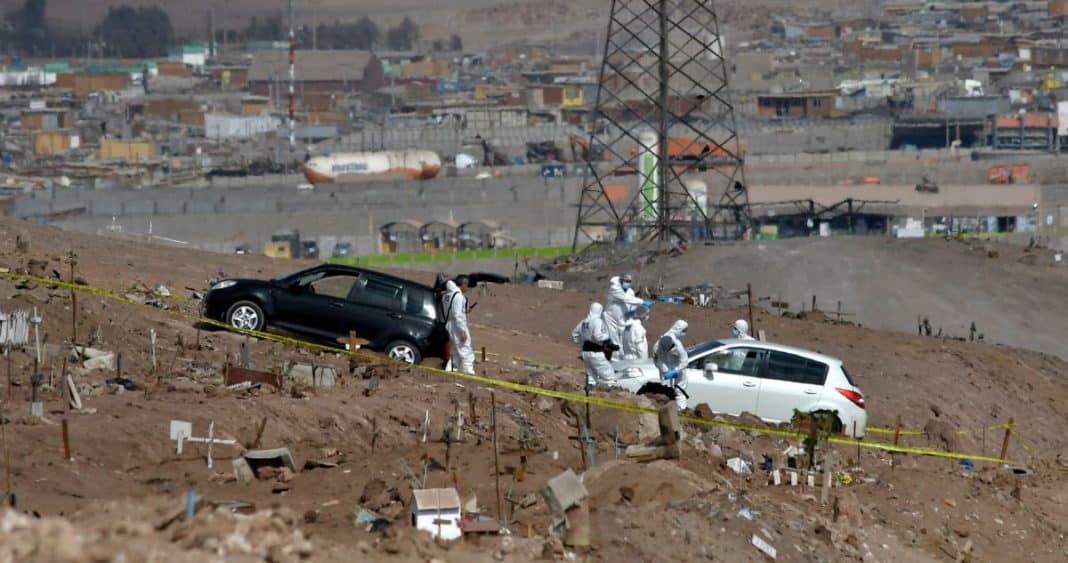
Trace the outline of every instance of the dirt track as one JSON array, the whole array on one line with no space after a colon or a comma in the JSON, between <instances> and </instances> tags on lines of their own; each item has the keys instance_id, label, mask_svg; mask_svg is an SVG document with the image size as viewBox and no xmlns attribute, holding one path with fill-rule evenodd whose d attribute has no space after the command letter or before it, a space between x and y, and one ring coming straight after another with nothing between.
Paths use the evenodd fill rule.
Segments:
<instances>
[{"instance_id":1,"label":"dirt track","mask_svg":"<svg viewBox=\"0 0 1068 563\"><path fill-rule=\"evenodd\" d=\"M343 561L360 552L375 559L479 561L499 556L514 560L564 556L563 549L547 538L549 516L543 502L516 512L512 539L440 547L413 534L402 522L409 486L399 460L420 474L424 454L433 460L426 482L431 486L458 485L464 499L473 491L488 514L497 514L488 424L489 388L419 371L384 372L378 393L365 398L359 377L336 389L236 394L223 390L216 379L226 356L234 354L242 337L220 332L196 332L192 325L156 308L116 303L85 295L78 297L79 342L92 332L99 348L122 352L124 371L140 388L113 396L103 383L114 371L71 369L93 414L66 414L55 391L44 390L47 424L27 418L29 353L12 355L16 385L3 410L18 508L72 521L73 527L56 536L92 541L101 555L158 553L166 560L204 560L219 552L209 532L245 525L229 516L209 526L206 514L158 532L135 526L182 508L184 492L192 486L207 500L243 499L263 510L274 505L290 512L262 525L283 532L279 545L296 546L293 529L309 537L312 560ZM840 514L818 504L819 491L767 486L763 471L747 479L722 467L723 458L739 455L757 461L786 447L784 438L694 427L687 430L683 461L646 464L611 463L615 430L624 445L647 437L656 424L630 413L593 410L598 468L585 476L591 496L595 560L759 560L762 556L748 543L754 532L779 549L779 560L862 558L885 561L954 559L960 554L979 560L1061 561L1068 553L1064 522L1068 522L1068 479L1057 467L1068 455L1068 438L1062 432L1068 413L1067 363L1052 356L994 345L925 338L827 322L818 315L802 320L759 314L755 323L777 341L816 349L844 358L865 392L873 425L892 426L899 414L906 428L943 427L957 450L997 456L1001 433L952 435L952 429L1000 424L1012 415L1019 424L1008 457L1037 471L1023 476L988 465L969 472L952 460L900 455L893 470L885 453L842 447L832 448L857 481L838 491ZM25 271L31 259L48 261L41 274L67 276L61 256L73 247L79 257L76 277L122 294L138 283L184 296L221 271L227 275L271 275L295 269L297 264L250 256L224 256L71 234L29 224L1 222L0 267ZM481 366L490 376L576 392L581 378L569 334L594 294L503 285L473 299L474 339L500 356ZM582 460L558 401L496 390L502 452L516 449L521 439L542 453L531 456L528 480L514 484L513 499L533 493L565 467L582 469ZM226 447L215 448L216 469L207 470L203 447L192 446L178 459L165 433L169 419L190 419L199 435L213 419L219 432L250 443L260 420L267 418L264 446L289 445L299 462L326 457L339 467L299 471L284 494L271 493L280 483L261 479L245 486L232 480ZM36 305L44 314L43 334L56 353L44 366L60 371L71 329L69 292L0 282L0 310ZM721 336L738 313L658 304L650 334L659 334L676 316L689 318L693 341ZM363 490L374 477L394 492L362 503L402 518L386 535L358 531L351 522ZM276 371L284 361L302 360L343 367L341 358L253 341L252 366ZM49 522L27 522L28 532L0 533L0 546L29 546L16 560L62 560L42 530ZM439 439L456 401L466 412L469 392L475 395L479 420L448 453ZM63 462L58 420L70 419L73 462ZM148 330L159 333L161 366L151 378ZM535 369L507 360L511 356L532 357L562 369ZM516 456L502 458L502 489L511 486ZM29 252L16 252L13 241L19 229L31 234ZM433 421L425 445L418 430L427 408ZM164 301L168 306L194 311L195 301ZM937 437L907 439L914 445L940 445ZM719 267L717 277L730 286L731 269ZM737 515L744 506L756 513L752 521ZM621 499L621 486L634 489L629 501ZM372 427L379 431L372 454Z\"/></svg>"}]
</instances>

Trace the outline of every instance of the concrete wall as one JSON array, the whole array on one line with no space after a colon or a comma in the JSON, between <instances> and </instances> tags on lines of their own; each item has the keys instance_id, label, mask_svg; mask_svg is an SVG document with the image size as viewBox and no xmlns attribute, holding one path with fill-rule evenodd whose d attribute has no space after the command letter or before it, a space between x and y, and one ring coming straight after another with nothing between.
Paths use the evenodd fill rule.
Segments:
<instances>
[{"instance_id":1,"label":"concrete wall","mask_svg":"<svg viewBox=\"0 0 1068 563\"><path fill-rule=\"evenodd\" d=\"M323 186L312 192L298 192L292 183L283 186L225 187L202 189L115 190L37 192L16 201L14 215L26 217L85 206L86 214L58 223L63 227L85 232L107 232L120 226L123 232L147 236L150 220L153 234L183 241L204 249L230 251L240 243L250 243L256 251L278 229L297 228L307 237L321 238L324 253L337 239L352 242L360 254L377 253L378 228L387 222L408 219L424 222L432 220L472 221L491 220L500 223L522 247L570 244L581 179L527 177L481 180L442 178L429 182L405 182Z\"/></svg>"},{"instance_id":2,"label":"concrete wall","mask_svg":"<svg viewBox=\"0 0 1068 563\"><path fill-rule=\"evenodd\" d=\"M402 220L498 221L521 246L566 245L571 241L582 180L580 175L561 178L539 178L537 165L496 169L502 176L480 181L471 177L443 177L428 181L322 185L310 193L294 189L302 180L299 175L243 178L218 178L211 187L132 190L35 191L17 198L12 214L26 218L85 206L87 213L58 223L65 227L91 233L106 233L113 226L128 234L147 237L150 222L153 235L177 239L205 249L228 252L241 243L249 243L256 252L275 230L297 228L306 237L318 237L322 252L328 254L337 240L350 241L358 254L378 253L378 229L387 222ZM1058 226L1068 225L1068 169L1062 159L1036 156L974 161L948 151L876 151L825 155L775 156L749 156L745 174L753 203L813 198L827 205L846 198L899 201L895 209L910 213L926 208L932 216L947 207L971 214L997 214L997 208L1017 213L1038 202ZM1030 162L1034 176L1047 185L989 185L985 176L990 165L1021 161ZM913 190L926 174L943 188L938 194L923 194ZM880 185L865 185L859 180L866 176L880 176ZM633 185L635 177L621 177L619 182Z\"/></svg>"}]
</instances>

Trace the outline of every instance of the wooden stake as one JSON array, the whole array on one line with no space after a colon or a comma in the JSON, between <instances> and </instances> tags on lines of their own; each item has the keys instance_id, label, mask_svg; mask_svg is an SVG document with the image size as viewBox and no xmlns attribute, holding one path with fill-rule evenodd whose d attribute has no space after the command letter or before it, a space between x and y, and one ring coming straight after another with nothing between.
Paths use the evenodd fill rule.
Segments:
<instances>
[{"instance_id":1,"label":"wooden stake","mask_svg":"<svg viewBox=\"0 0 1068 563\"><path fill-rule=\"evenodd\" d=\"M897 415L896 422L894 438L893 445L897 446L899 442L900 433L901 429L901 419L900 415ZM892 452L890 453L891 467L892 471L896 466L896 454Z\"/></svg>"},{"instance_id":2,"label":"wooden stake","mask_svg":"<svg viewBox=\"0 0 1068 563\"><path fill-rule=\"evenodd\" d=\"M481 349L481 362L484 363L486 362L486 358L487 354L486 349L484 346Z\"/></svg>"},{"instance_id":3,"label":"wooden stake","mask_svg":"<svg viewBox=\"0 0 1068 563\"><path fill-rule=\"evenodd\" d=\"M71 289L72 311L72 345L77 346L77 293L73 287ZM70 275L69 282L74 285L75 273L76 255L72 247L69 252L68 256L70 267Z\"/></svg>"},{"instance_id":4,"label":"wooden stake","mask_svg":"<svg viewBox=\"0 0 1068 563\"><path fill-rule=\"evenodd\" d=\"M67 418L63 418L62 423L62 436L64 448L65 458L66 461L71 461L72 459L70 447L69 432L69 426Z\"/></svg>"},{"instance_id":5,"label":"wooden stake","mask_svg":"<svg viewBox=\"0 0 1068 563\"><path fill-rule=\"evenodd\" d=\"M5 496L3 504L10 506L14 505L11 501L13 493L11 479L11 464L9 452L7 447L6 434L6 429L7 425L4 421L2 405L0 405L0 441L2 444L5 468L6 490Z\"/></svg>"},{"instance_id":6,"label":"wooden stake","mask_svg":"<svg viewBox=\"0 0 1068 563\"><path fill-rule=\"evenodd\" d=\"M10 344L7 344L4 349L6 360L7 382L7 397L10 402L12 396L12 386L13 388L12 379L11 354L11 348Z\"/></svg>"},{"instance_id":7,"label":"wooden stake","mask_svg":"<svg viewBox=\"0 0 1068 563\"><path fill-rule=\"evenodd\" d=\"M498 445L495 402L495 394L491 392L491 417L492 437L494 453L496 491L498 514L498 519L503 523L504 521L500 483L499 458Z\"/></svg>"},{"instance_id":8,"label":"wooden stake","mask_svg":"<svg viewBox=\"0 0 1068 563\"><path fill-rule=\"evenodd\" d=\"M1014 418L1010 417L1006 426L1004 435L1003 442L1000 454L1000 459L1006 459L1012 430L1014 426Z\"/></svg>"},{"instance_id":9,"label":"wooden stake","mask_svg":"<svg viewBox=\"0 0 1068 563\"><path fill-rule=\"evenodd\" d=\"M860 441L856 437L857 433L856 426L856 420L853 423L853 435L854 440L857 440L857 451L856 464L858 468L861 467L861 452Z\"/></svg>"},{"instance_id":10,"label":"wooden stake","mask_svg":"<svg viewBox=\"0 0 1068 563\"><path fill-rule=\"evenodd\" d=\"M260 446L267 422L267 417L264 417L258 427L256 436L252 444L250 449L258 449Z\"/></svg>"},{"instance_id":11,"label":"wooden stake","mask_svg":"<svg viewBox=\"0 0 1068 563\"><path fill-rule=\"evenodd\" d=\"M376 445L378 435L377 428L377 418L373 416L372 421L372 428L371 445L372 453L374 453Z\"/></svg>"},{"instance_id":12,"label":"wooden stake","mask_svg":"<svg viewBox=\"0 0 1068 563\"><path fill-rule=\"evenodd\" d=\"M754 322L753 311L753 299L751 283L747 283L748 314L750 333L751 334L756 330Z\"/></svg>"}]
</instances>

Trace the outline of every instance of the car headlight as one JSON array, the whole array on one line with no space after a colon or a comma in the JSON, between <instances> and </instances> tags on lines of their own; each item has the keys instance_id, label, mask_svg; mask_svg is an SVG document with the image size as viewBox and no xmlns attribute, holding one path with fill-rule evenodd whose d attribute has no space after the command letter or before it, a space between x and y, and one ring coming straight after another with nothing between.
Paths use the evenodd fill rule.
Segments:
<instances>
[{"instance_id":1,"label":"car headlight","mask_svg":"<svg viewBox=\"0 0 1068 563\"><path fill-rule=\"evenodd\" d=\"M625 379L640 378L643 374L641 368L631 367L629 368L625 368L617 372L617 377L621 379Z\"/></svg>"},{"instance_id":2,"label":"car headlight","mask_svg":"<svg viewBox=\"0 0 1068 563\"><path fill-rule=\"evenodd\" d=\"M213 289L224 289L235 286L238 283L234 280L222 280L210 288Z\"/></svg>"}]
</instances>

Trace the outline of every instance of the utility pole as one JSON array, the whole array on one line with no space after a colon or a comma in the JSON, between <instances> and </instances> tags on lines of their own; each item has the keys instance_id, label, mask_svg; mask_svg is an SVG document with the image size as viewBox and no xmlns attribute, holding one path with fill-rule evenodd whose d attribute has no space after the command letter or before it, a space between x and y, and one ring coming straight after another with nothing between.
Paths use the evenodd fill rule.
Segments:
<instances>
[{"instance_id":1,"label":"utility pole","mask_svg":"<svg viewBox=\"0 0 1068 563\"><path fill-rule=\"evenodd\" d=\"M290 162L295 151L295 121L294 117L295 111L295 102L294 98L295 94L294 86L295 82L295 43L294 20L294 0L289 0L288 5L289 31L289 67L288 100L289 152Z\"/></svg>"}]
</instances>

